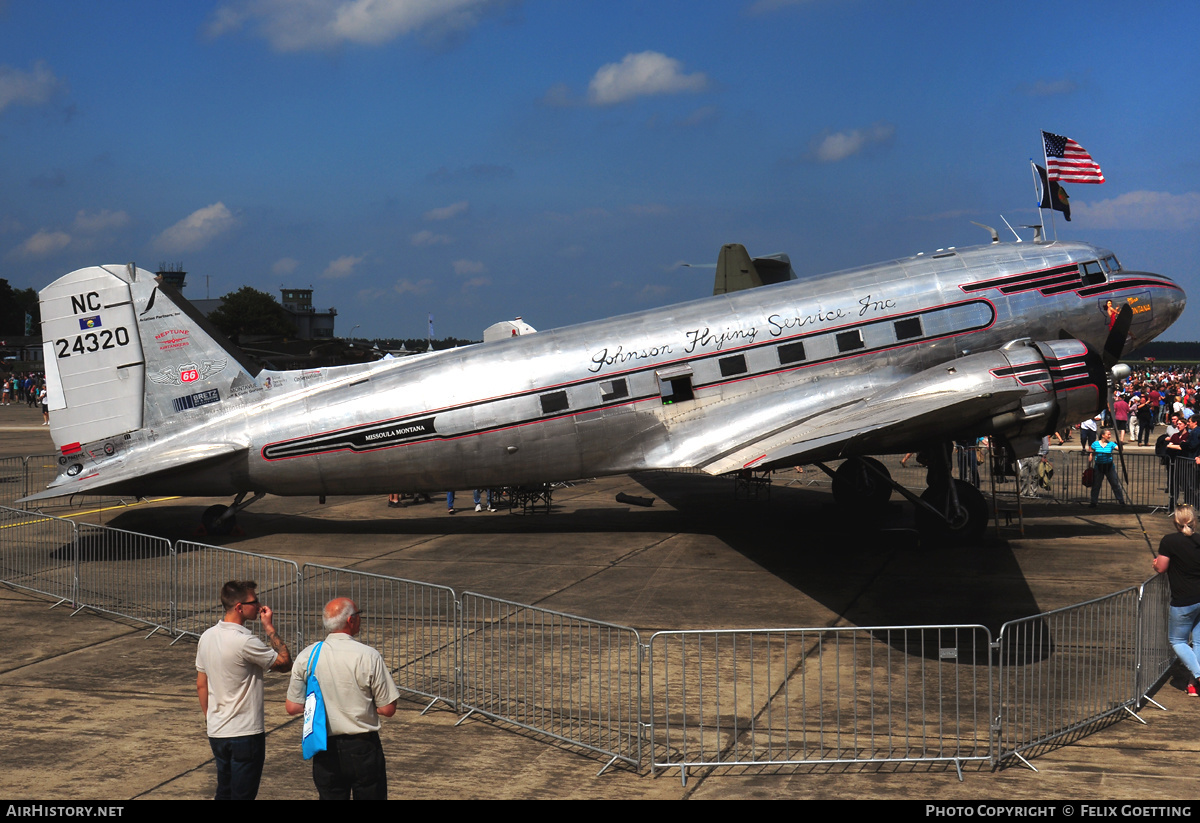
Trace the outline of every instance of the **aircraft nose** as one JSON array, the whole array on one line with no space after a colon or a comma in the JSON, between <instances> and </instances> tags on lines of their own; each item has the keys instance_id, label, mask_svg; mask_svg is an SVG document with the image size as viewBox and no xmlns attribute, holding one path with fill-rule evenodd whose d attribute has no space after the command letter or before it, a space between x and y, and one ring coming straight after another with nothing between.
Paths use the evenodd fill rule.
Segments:
<instances>
[{"instance_id":1,"label":"aircraft nose","mask_svg":"<svg viewBox=\"0 0 1200 823\"><path fill-rule=\"evenodd\" d=\"M1143 282L1158 283L1158 288L1153 288L1152 301L1153 311L1149 325L1145 332L1136 335L1138 343L1145 342L1159 335L1172 325L1183 314L1187 300L1185 291L1169 277L1149 272L1138 272L1136 273L1126 273L1131 279Z\"/></svg>"},{"instance_id":2,"label":"aircraft nose","mask_svg":"<svg viewBox=\"0 0 1200 823\"><path fill-rule=\"evenodd\" d=\"M1175 288L1163 288L1163 297L1156 299L1156 314L1160 311L1159 306L1165 303L1165 307L1161 309L1163 322L1161 329L1164 330L1174 323L1182 314L1186 306L1187 299L1184 290L1176 284ZM1162 279L1174 283L1169 278L1158 276Z\"/></svg>"}]
</instances>

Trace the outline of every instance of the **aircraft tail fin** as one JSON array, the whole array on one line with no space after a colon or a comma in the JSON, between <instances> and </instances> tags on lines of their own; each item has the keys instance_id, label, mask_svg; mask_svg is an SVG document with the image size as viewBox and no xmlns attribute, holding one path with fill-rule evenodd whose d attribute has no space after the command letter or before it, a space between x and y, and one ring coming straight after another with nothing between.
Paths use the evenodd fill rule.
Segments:
<instances>
[{"instance_id":1,"label":"aircraft tail fin","mask_svg":"<svg viewBox=\"0 0 1200 823\"><path fill-rule=\"evenodd\" d=\"M788 254L775 254L762 257L751 258L743 244L726 244L721 249L717 261L713 295L724 294L796 279Z\"/></svg>"},{"instance_id":2,"label":"aircraft tail fin","mask_svg":"<svg viewBox=\"0 0 1200 823\"><path fill-rule=\"evenodd\" d=\"M209 322L171 286L159 281L154 274L131 265L88 267L63 276L39 293L52 436L56 446L65 453L85 444L124 436L132 432L187 422L193 411L229 399L239 385L253 385L252 370Z\"/></svg>"},{"instance_id":3,"label":"aircraft tail fin","mask_svg":"<svg viewBox=\"0 0 1200 823\"><path fill-rule=\"evenodd\" d=\"M757 271L745 247L737 243L723 245L718 256L713 295L731 293L763 285L763 281Z\"/></svg>"}]
</instances>

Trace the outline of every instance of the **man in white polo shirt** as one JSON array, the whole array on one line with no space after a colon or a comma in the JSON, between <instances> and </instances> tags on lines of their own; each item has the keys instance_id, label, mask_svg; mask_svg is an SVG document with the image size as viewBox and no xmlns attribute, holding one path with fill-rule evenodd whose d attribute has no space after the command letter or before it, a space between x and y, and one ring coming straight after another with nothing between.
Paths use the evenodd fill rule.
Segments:
<instances>
[{"instance_id":1,"label":"man in white polo shirt","mask_svg":"<svg viewBox=\"0 0 1200 823\"><path fill-rule=\"evenodd\" d=\"M322 799L387 799L386 765L379 735L380 717L393 717L400 694L384 660L377 650L354 639L361 629L363 615L353 600L342 597L330 601L323 611L323 624L328 633L314 667L325 706L327 729L327 750L313 755L313 780ZM288 715L303 714L310 666L317 644L313 644L300 653L292 673L285 704Z\"/></svg>"},{"instance_id":2,"label":"man in white polo shirt","mask_svg":"<svg viewBox=\"0 0 1200 823\"><path fill-rule=\"evenodd\" d=\"M221 621L201 635L197 650L197 691L200 705L206 716L207 731L217 768L216 799L254 799L257 794L265 760L265 735L263 675L265 671L288 672L292 666L291 654L273 627L273 611L258 601L255 581L229 581L221 588L221 602L226 611ZM269 646L251 632L244 624L255 619L261 619Z\"/></svg>"}]
</instances>

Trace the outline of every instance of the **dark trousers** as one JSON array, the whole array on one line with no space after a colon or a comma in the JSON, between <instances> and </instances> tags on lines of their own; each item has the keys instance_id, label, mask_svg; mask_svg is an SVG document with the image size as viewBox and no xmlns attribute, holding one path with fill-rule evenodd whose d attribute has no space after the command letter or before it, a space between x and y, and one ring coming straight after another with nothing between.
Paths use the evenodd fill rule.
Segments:
<instances>
[{"instance_id":1,"label":"dark trousers","mask_svg":"<svg viewBox=\"0 0 1200 823\"><path fill-rule=\"evenodd\" d=\"M372 732L367 734L328 736L328 750L313 755L313 778L321 800L349 800L352 793L355 800L372 799L387 800L387 780L385 760L378 732Z\"/></svg>"},{"instance_id":2,"label":"dark trousers","mask_svg":"<svg viewBox=\"0 0 1200 823\"><path fill-rule=\"evenodd\" d=\"M1093 507L1097 505L1102 485L1102 479L1107 479L1119 503L1124 506L1125 502L1114 461L1102 463L1097 460L1094 465L1093 482L1091 490L1091 503Z\"/></svg>"},{"instance_id":3,"label":"dark trousers","mask_svg":"<svg viewBox=\"0 0 1200 823\"><path fill-rule=\"evenodd\" d=\"M1200 503L1197 499L1197 465L1192 457L1178 456L1170 459L1169 463L1168 490L1170 505L1172 509L1180 502L1178 498L1182 496L1182 502L1195 506Z\"/></svg>"},{"instance_id":4,"label":"dark trousers","mask_svg":"<svg viewBox=\"0 0 1200 823\"><path fill-rule=\"evenodd\" d=\"M1138 441L1139 445L1150 445L1150 439L1152 435L1154 427L1153 416L1150 414L1138 414L1139 430Z\"/></svg>"},{"instance_id":5,"label":"dark trousers","mask_svg":"<svg viewBox=\"0 0 1200 823\"><path fill-rule=\"evenodd\" d=\"M209 738L216 764L217 772L216 800L252 800L256 798L265 762L265 733L247 736L224 738Z\"/></svg>"}]
</instances>

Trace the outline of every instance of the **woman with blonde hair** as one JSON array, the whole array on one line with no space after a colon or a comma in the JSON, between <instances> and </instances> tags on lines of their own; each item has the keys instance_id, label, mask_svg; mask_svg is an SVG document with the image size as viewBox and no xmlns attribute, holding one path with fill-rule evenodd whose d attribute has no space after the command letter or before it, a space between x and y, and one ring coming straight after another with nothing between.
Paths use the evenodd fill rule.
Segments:
<instances>
[{"instance_id":1,"label":"woman with blonde hair","mask_svg":"<svg viewBox=\"0 0 1200 823\"><path fill-rule=\"evenodd\" d=\"M1168 635L1172 648L1189 673L1190 679L1186 689L1189 696L1198 696L1197 682L1200 678L1200 658L1196 655L1200 649L1200 537L1197 533L1196 515L1192 505L1182 504L1175 509L1173 516L1176 533L1164 535L1152 565L1157 573L1167 573L1171 591L1169 615Z\"/></svg>"}]
</instances>

